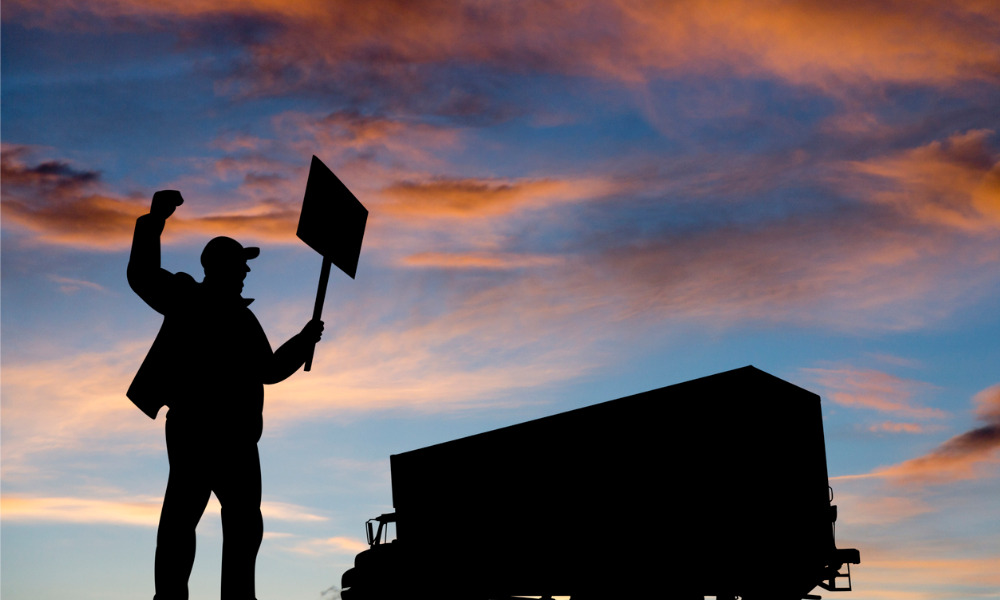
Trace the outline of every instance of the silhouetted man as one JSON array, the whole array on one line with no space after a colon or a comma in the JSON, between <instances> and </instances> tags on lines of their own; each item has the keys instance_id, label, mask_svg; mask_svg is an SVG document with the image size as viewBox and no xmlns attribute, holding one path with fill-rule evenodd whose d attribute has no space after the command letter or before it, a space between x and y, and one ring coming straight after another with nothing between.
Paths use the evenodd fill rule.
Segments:
<instances>
[{"instance_id":1,"label":"silhouetted man","mask_svg":"<svg viewBox=\"0 0 1000 600\"><path fill-rule=\"evenodd\" d=\"M126 395L152 419L163 405L167 405L166 440L170 471L159 523L155 561L156 600L187 600L187 585L195 555L195 530L213 491L222 505L223 547L221 600L255 600L254 574L256 555L264 533L261 515L261 476L257 443L262 433L263 385L285 380L303 364L311 347L321 338L323 322L313 320L274 353L259 323L248 307L252 300L242 298L243 281L250 270L247 261L259 256L259 248L245 247L229 237L213 238L200 255L206 277L199 283L186 273L170 273L160 267L160 237L166 220L183 201L177 190L155 192L150 213L137 219L128 269L129 286L150 306L164 316L162 326Z\"/></svg>"}]
</instances>

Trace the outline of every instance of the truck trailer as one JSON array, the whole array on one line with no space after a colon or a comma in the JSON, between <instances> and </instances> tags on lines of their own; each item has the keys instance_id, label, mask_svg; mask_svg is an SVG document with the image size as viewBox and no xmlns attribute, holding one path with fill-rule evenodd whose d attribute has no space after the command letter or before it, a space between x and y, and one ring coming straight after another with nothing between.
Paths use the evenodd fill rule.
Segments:
<instances>
[{"instance_id":1,"label":"truck trailer","mask_svg":"<svg viewBox=\"0 0 1000 600\"><path fill-rule=\"evenodd\" d=\"M342 577L342 600L499 600L525 596L568 596L575 600L610 600L645 597L786 600L813 598L812 590L851 591L850 564L860 564L859 550L835 547L836 509L828 479L820 396L749 366L390 456L393 512L371 519L366 526L369 546ZM395 528L395 538L387 541L390 524Z\"/></svg>"}]
</instances>

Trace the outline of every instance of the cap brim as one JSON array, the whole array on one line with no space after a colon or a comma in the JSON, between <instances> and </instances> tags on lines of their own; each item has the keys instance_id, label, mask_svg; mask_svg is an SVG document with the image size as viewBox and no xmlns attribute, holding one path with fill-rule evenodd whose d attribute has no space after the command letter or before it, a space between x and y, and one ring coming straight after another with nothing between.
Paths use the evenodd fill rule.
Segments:
<instances>
[{"instance_id":1,"label":"cap brim","mask_svg":"<svg viewBox=\"0 0 1000 600\"><path fill-rule=\"evenodd\" d=\"M260 247L245 247L243 250L245 260L253 259L259 256L260 252Z\"/></svg>"}]
</instances>

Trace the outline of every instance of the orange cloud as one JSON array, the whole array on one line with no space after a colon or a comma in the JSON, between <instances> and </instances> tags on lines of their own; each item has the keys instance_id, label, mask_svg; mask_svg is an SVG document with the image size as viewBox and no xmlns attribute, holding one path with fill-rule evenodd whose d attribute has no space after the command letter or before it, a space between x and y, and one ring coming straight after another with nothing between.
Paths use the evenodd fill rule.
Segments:
<instances>
[{"instance_id":1,"label":"orange cloud","mask_svg":"<svg viewBox=\"0 0 1000 600\"><path fill-rule=\"evenodd\" d=\"M852 479L852 475L847 477L831 477L830 481L836 490L835 501L843 518L841 524L860 530L873 526L886 526L904 522L934 512L935 508L919 497L876 494L869 491L865 493L843 493L840 488L840 482ZM868 563L867 558L864 563Z\"/></svg>"},{"instance_id":2,"label":"orange cloud","mask_svg":"<svg viewBox=\"0 0 1000 600\"><path fill-rule=\"evenodd\" d=\"M393 214L412 217L490 217L508 214L518 209L540 208L555 202L579 199L586 193L594 194L594 190L582 182L572 182L547 179L510 181L506 180L463 179L438 178L429 181L421 182L404 181L393 184L384 189L384 194L391 200L382 208Z\"/></svg>"},{"instance_id":3,"label":"orange cloud","mask_svg":"<svg viewBox=\"0 0 1000 600\"><path fill-rule=\"evenodd\" d=\"M601 240L605 247L593 247L594 255L580 255L564 285L573 289L591 288L608 302L615 302L621 318L648 315L657 319L702 318L715 326L736 321L800 322L843 329L910 329L938 316L939 312L954 309L957 289L968 289L970 282L956 280L955 264L969 259L953 252L947 239L932 249L948 257L948 264L924 253L927 238L905 230L894 230L890 224L869 217L863 211L847 212L832 220L795 218L770 221L759 226L725 226L647 236L629 241L628 230ZM941 286L944 280L955 281L951 287Z\"/></svg>"},{"instance_id":4,"label":"orange cloud","mask_svg":"<svg viewBox=\"0 0 1000 600\"><path fill-rule=\"evenodd\" d=\"M593 367L596 359L586 356L588 334L578 333L565 316L511 305L524 300L499 288L452 299L450 310L428 316L420 300L427 290L402 288L388 297L380 287L349 301L345 298L317 351L312 373L299 373L279 385L266 387L265 435L273 435L284 426L315 418L335 418L388 410L444 412L524 402L514 391L570 379ZM4 477L6 482L30 482L50 475L37 465L88 450L115 453L162 453L162 417L151 422L123 396L151 341L157 320L152 315L147 338L94 352L35 361L4 361L2 374ZM302 305L261 307L258 313L274 343L301 327ZM507 335L511 330L524 330L515 339ZM400 306L410 306L413 310L398 314Z\"/></svg>"},{"instance_id":5,"label":"orange cloud","mask_svg":"<svg viewBox=\"0 0 1000 600\"><path fill-rule=\"evenodd\" d=\"M6 522L51 522L85 524L115 524L154 527L158 524L162 498L147 497L112 500L67 496L51 497L28 496L17 494L4 494L0 500L0 509ZM329 519L313 514L307 509L293 504L263 501L260 509L266 519L288 522L321 522ZM219 503L213 499L206 512L210 514L220 515Z\"/></svg>"},{"instance_id":6,"label":"orange cloud","mask_svg":"<svg viewBox=\"0 0 1000 600\"><path fill-rule=\"evenodd\" d=\"M970 233L994 233L1000 229L1000 154L992 150L987 142L995 133L989 130L972 130L895 155L851 164L858 172L873 176L882 183L870 197L875 201L889 205L904 214L922 222L954 228Z\"/></svg>"},{"instance_id":7,"label":"orange cloud","mask_svg":"<svg viewBox=\"0 0 1000 600\"><path fill-rule=\"evenodd\" d=\"M286 539L276 545L290 552L312 556L319 556L331 554L353 556L369 548L367 543L358 539L342 536L338 536L321 539L309 539L303 540L293 536L292 539Z\"/></svg>"},{"instance_id":8,"label":"orange cloud","mask_svg":"<svg viewBox=\"0 0 1000 600\"><path fill-rule=\"evenodd\" d=\"M136 202L109 197L93 192L100 179L99 172L78 170L66 162L51 160L29 165L31 149L23 146L4 145L0 155L0 176L3 180L3 215L6 225L12 223L17 227L40 233L43 242L73 245L83 243L103 248L114 247L120 231L129 229L137 217L145 212Z\"/></svg>"},{"instance_id":9,"label":"orange cloud","mask_svg":"<svg viewBox=\"0 0 1000 600\"><path fill-rule=\"evenodd\" d=\"M150 342L146 341L138 344L127 344L114 349L32 362L4 360L0 392L2 399L3 475L5 482L44 479L53 475L47 470L37 466L51 457L76 455L83 451L105 451L137 454L162 451L162 435L156 433L162 426L149 421L125 398L124 393Z\"/></svg>"},{"instance_id":10,"label":"orange cloud","mask_svg":"<svg viewBox=\"0 0 1000 600\"><path fill-rule=\"evenodd\" d=\"M291 140L291 146L307 153L319 147L325 156L341 156L351 152L363 154L377 154L392 158L395 162L438 164L432 155L436 151L454 146L458 140L458 132L451 128L415 121L363 114L353 110L340 110L319 117L298 113L285 113L275 118L275 128L281 138Z\"/></svg>"},{"instance_id":11,"label":"orange cloud","mask_svg":"<svg viewBox=\"0 0 1000 600\"><path fill-rule=\"evenodd\" d=\"M950 438L926 455L878 470L874 474L904 483L932 484L979 478L992 472L990 468L1000 465L1000 402L1000 384L976 394L977 417L984 425Z\"/></svg>"},{"instance_id":12,"label":"orange cloud","mask_svg":"<svg viewBox=\"0 0 1000 600\"><path fill-rule=\"evenodd\" d=\"M1000 571L996 568L1000 561L1000 556L983 556L959 558L944 556L914 557L911 550L901 549L893 553L883 552L875 554L862 550L864 558L863 566L856 567L854 572L855 582L865 581L864 594L866 598L893 600L937 600L992 596L1000 585ZM860 584L855 583L855 594L861 592Z\"/></svg>"},{"instance_id":13,"label":"orange cloud","mask_svg":"<svg viewBox=\"0 0 1000 600\"><path fill-rule=\"evenodd\" d=\"M830 477L839 514L836 529L838 546L860 548L863 563L852 569L855 593L874 598L903 598L915 600L939 600L944 598L989 597L1000 583L995 546L985 542L994 530L996 512L989 483L977 487L955 486L929 490L918 488L886 488L882 479L874 476ZM958 532L968 525L979 534L968 538Z\"/></svg>"},{"instance_id":14,"label":"orange cloud","mask_svg":"<svg viewBox=\"0 0 1000 600\"><path fill-rule=\"evenodd\" d=\"M99 184L99 173L92 171L80 171L61 161L47 161L31 165L25 160L30 150L23 147L5 148L0 162L4 186L3 209L4 227L31 232L31 242L107 251L121 250L129 247L136 217L148 212L149 199L117 198L94 190ZM246 240L268 241L275 243L297 243L294 234L298 218L298 208L274 201L263 201L256 205L228 211L185 217L183 210L171 218L164 237L168 241L198 237L207 239L223 233Z\"/></svg>"},{"instance_id":15,"label":"orange cloud","mask_svg":"<svg viewBox=\"0 0 1000 600\"><path fill-rule=\"evenodd\" d=\"M450 269L470 269L503 270L559 265L562 261L559 257L541 255L532 255L501 253L473 252L467 253L447 253L425 252L406 256L401 263L410 266Z\"/></svg>"},{"instance_id":16,"label":"orange cloud","mask_svg":"<svg viewBox=\"0 0 1000 600\"><path fill-rule=\"evenodd\" d=\"M34 242L93 250L114 251L127 249L130 245L136 217L148 212L148 201L136 202L102 196L67 197L56 203L50 202L40 205L34 205L14 200L5 201L4 217L12 224L35 235ZM248 242L252 241L285 244L298 243L294 235L298 219L298 211L289 207L276 206L262 214L207 215L193 218L172 216L164 233L166 243L192 238L208 239L218 235L228 235ZM253 213L252 209L240 212Z\"/></svg>"},{"instance_id":17,"label":"orange cloud","mask_svg":"<svg viewBox=\"0 0 1000 600\"><path fill-rule=\"evenodd\" d=\"M78 279L70 278L55 275L51 275L47 278L58 285L61 292L67 294L72 294L83 289L87 289L104 293L108 292L107 288L93 282Z\"/></svg>"},{"instance_id":18,"label":"orange cloud","mask_svg":"<svg viewBox=\"0 0 1000 600\"><path fill-rule=\"evenodd\" d=\"M997 80L1000 46L995 34L1000 12L994 4L973 0L942 3L929 1L833 3L816 0L751 3L736 0L659 2L654 0L580 1L469 2L376 0L363 6L307 0L166 0L51 0L42 7L27 0L10 0L5 11L11 19L34 26L79 27L72 14L90 14L118 23L148 19L202 19L222 14L244 15L281 24L283 32L270 41L252 46L252 67L245 69L255 88L276 92L312 85L319 87L353 72L359 64L366 73L357 80L394 79L398 89L418 89L424 82L403 67L464 62L492 65L511 71L547 71L642 82L664 73L713 72L771 76L795 83L819 86L835 94L848 87L879 82L949 84L967 80Z\"/></svg>"},{"instance_id":19,"label":"orange cloud","mask_svg":"<svg viewBox=\"0 0 1000 600\"><path fill-rule=\"evenodd\" d=\"M913 393L927 384L903 379L877 370L861 370L849 368L835 369L824 369L814 368L804 370L815 378L818 384L827 390L829 399L838 404L896 414L922 419L944 418L948 414L941 410L913 405L912 400ZM878 430L903 431L916 432L920 427L908 424L894 423L885 428L885 423Z\"/></svg>"},{"instance_id":20,"label":"orange cloud","mask_svg":"<svg viewBox=\"0 0 1000 600\"><path fill-rule=\"evenodd\" d=\"M47 202L37 204L9 198L4 203L4 217L16 226L37 233L36 241L50 244L92 248L102 250L115 250L127 247L131 239L131 231L137 217L148 211L138 203L100 195L62 196L58 198L49 197Z\"/></svg>"},{"instance_id":21,"label":"orange cloud","mask_svg":"<svg viewBox=\"0 0 1000 600\"><path fill-rule=\"evenodd\" d=\"M84 524L108 523L154 527L158 522L160 510L160 499L147 498L120 501L70 497L30 497L18 495L4 494L0 500L4 521L15 522L29 521L33 522L42 521Z\"/></svg>"},{"instance_id":22,"label":"orange cloud","mask_svg":"<svg viewBox=\"0 0 1000 600\"><path fill-rule=\"evenodd\" d=\"M923 433L927 431L926 427L922 425L913 423L883 422L869 427L869 431L876 432L905 433Z\"/></svg>"}]
</instances>

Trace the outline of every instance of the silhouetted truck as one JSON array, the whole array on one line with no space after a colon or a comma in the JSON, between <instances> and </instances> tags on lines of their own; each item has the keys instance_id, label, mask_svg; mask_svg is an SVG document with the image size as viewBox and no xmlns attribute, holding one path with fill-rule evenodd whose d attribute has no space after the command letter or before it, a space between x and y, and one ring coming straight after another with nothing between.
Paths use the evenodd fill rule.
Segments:
<instances>
[{"instance_id":1,"label":"silhouetted truck","mask_svg":"<svg viewBox=\"0 0 1000 600\"><path fill-rule=\"evenodd\" d=\"M850 565L861 562L858 549L837 549L833 532L837 514L829 485L819 396L750 366L391 456L393 512L367 522L370 549L362 552L342 578L343 600L453 599L458 600L503 599L519 596L571 596L573 600L612 600L646 597L793 600L808 598L816 586L832 591L851 590ZM388 523L395 523L395 540L385 541Z\"/></svg>"}]
</instances>

